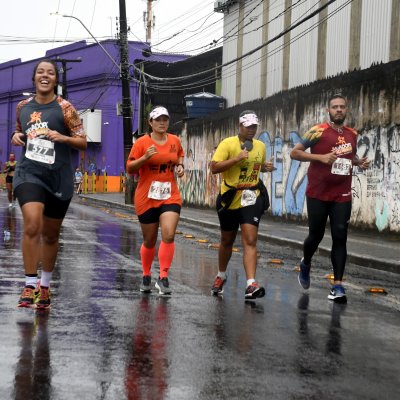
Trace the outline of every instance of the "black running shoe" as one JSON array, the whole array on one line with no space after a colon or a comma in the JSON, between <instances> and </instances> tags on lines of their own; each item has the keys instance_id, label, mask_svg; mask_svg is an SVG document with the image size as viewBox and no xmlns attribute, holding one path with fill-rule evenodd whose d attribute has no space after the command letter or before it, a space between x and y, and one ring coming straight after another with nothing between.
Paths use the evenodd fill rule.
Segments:
<instances>
[{"instance_id":1,"label":"black running shoe","mask_svg":"<svg viewBox=\"0 0 400 400\"><path fill-rule=\"evenodd\" d=\"M169 287L169 282L167 277L163 277L165 278L158 278L155 284L155 286L158 290L160 295L168 295L172 293L171 289Z\"/></svg>"},{"instance_id":2,"label":"black running shoe","mask_svg":"<svg viewBox=\"0 0 400 400\"><path fill-rule=\"evenodd\" d=\"M146 275L142 277L142 282L140 285L140 292L146 293L150 293L151 291L151 276L146 276Z\"/></svg>"}]
</instances>

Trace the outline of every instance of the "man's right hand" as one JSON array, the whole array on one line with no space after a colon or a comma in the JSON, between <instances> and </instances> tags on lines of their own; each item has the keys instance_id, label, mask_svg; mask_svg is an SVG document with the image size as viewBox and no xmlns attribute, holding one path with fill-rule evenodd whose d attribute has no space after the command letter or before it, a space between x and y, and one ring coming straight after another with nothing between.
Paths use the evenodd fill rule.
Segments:
<instances>
[{"instance_id":1,"label":"man's right hand","mask_svg":"<svg viewBox=\"0 0 400 400\"><path fill-rule=\"evenodd\" d=\"M331 152L326 154L321 155L320 158L320 162L322 162L324 164L331 165L335 162L337 158L335 150Z\"/></svg>"}]
</instances>

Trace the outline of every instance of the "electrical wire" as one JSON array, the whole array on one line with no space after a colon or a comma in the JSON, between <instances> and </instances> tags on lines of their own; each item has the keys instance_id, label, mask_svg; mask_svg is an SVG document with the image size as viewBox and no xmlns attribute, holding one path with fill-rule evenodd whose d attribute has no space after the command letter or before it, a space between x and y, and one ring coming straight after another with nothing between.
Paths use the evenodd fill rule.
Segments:
<instances>
[{"instance_id":1,"label":"electrical wire","mask_svg":"<svg viewBox=\"0 0 400 400\"><path fill-rule=\"evenodd\" d=\"M267 53L266 55L250 62L248 64L244 65L242 70L244 71L250 68L259 63L264 59L271 56L276 54L281 51L286 47L290 45L298 40L310 32L321 24L326 22L330 18L339 12L344 8L348 6L354 0L348 0L347 2L341 5L336 9L332 11L323 18L311 26L300 32L287 43L281 45ZM203 86L203 84L211 84L216 81L215 77L211 78L206 78L200 81L197 81L191 84L183 85L175 85L163 86L160 84L150 84L151 89L160 90L158 91L173 90L177 91L182 90L186 90ZM231 73L226 74L226 71L224 71L224 77L226 78L232 76L236 74L236 70L234 68ZM211 69L206 72L215 71L215 68ZM271 39L268 43L272 43L273 39ZM197 84L201 81L201 85ZM299 26L297 23L295 27Z\"/></svg>"},{"instance_id":2,"label":"electrical wire","mask_svg":"<svg viewBox=\"0 0 400 400\"><path fill-rule=\"evenodd\" d=\"M217 67L218 68L222 68L228 66L249 56L272 43L291 31L304 23L318 14L323 10L336 1L337 0L330 0L316 10L300 20L296 23L283 30L283 31L266 42L249 51L248 52ZM156 77L145 73L147 77L156 81L173 82L180 81L197 77L207 73L216 71L216 66L203 71L192 74L180 77L164 78Z\"/></svg>"}]
</instances>

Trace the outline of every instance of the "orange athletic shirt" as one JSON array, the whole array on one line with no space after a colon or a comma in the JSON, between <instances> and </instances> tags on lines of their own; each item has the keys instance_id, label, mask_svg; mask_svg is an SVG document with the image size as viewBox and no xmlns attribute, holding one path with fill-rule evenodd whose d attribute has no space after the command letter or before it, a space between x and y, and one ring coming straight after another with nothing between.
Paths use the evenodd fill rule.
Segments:
<instances>
[{"instance_id":1,"label":"orange athletic shirt","mask_svg":"<svg viewBox=\"0 0 400 400\"><path fill-rule=\"evenodd\" d=\"M164 204L177 204L182 205L182 201L175 177L174 171L179 158L184 156L184 152L179 138L172 134L168 133L166 142L162 145L155 143L151 138L149 133L136 140L129 153L128 161L136 160L143 156L149 146L156 145L157 153L147 160L139 169L139 181L135 193L134 200L135 208L137 215L141 215L151 208L157 208ZM153 181L166 182L171 182L171 197L164 200L157 200L148 197L150 187Z\"/></svg>"}]
</instances>

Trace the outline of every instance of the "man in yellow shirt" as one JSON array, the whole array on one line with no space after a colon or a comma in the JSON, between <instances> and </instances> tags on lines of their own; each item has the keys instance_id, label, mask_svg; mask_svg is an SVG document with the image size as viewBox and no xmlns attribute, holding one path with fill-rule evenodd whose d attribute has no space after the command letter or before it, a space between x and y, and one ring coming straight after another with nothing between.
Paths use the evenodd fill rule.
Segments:
<instances>
[{"instance_id":1,"label":"man in yellow shirt","mask_svg":"<svg viewBox=\"0 0 400 400\"><path fill-rule=\"evenodd\" d=\"M261 217L269 205L268 194L260 177L260 172L269 172L273 170L272 160L266 163L266 149L264 143L254 138L259 124L258 118L254 111L248 110L241 113L239 119L239 134L225 139L219 144L211 161L211 170L213 174L222 173L223 180L221 184L220 193L217 199L217 208L221 232L221 237L219 249L219 271L212 288L212 294L218 295L223 293L223 287L227 279L226 270L232 254L232 249L240 225L243 250L243 262L247 281L245 293L245 299L255 299L265 296L265 289L256 282L255 278L257 263L257 244L258 228Z\"/></svg>"}]
</instances>

